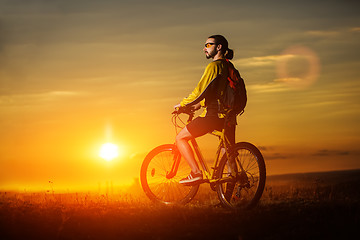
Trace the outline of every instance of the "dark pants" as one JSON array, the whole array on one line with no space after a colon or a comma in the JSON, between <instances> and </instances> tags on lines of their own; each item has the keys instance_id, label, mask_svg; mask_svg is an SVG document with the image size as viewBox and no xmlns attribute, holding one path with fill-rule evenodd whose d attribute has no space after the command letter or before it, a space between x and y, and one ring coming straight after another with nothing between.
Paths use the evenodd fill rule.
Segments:
<instances>
[{"instance_id":1,"label":"dark pants","mask_svg":"<svg viewBox=\"0 0 360 240\"><path fill-rule=\"evenodd\" d=\"M225 127L226 127L225 132L226 135L232 145L235 144L235 129L236 125L234 124L226 124L226 126L224 126L225 122L225 118L220 118L216 116L207 116L203 117L198 117L196 118L187 125L188 130L194 138L196 138L202 136L215 130L220 131Z\"/></svg>"}]
</instances>

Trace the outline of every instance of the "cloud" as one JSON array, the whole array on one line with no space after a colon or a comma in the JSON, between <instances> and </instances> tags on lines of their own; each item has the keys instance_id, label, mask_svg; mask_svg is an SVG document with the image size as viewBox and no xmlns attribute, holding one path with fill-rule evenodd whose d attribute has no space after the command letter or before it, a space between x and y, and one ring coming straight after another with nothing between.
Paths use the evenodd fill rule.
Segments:
<instances>
[{"instance_id":1,"label":"cloud","mask_svg":"<svg viewBox=\"0 0 360 240\"><path fill-rule=\"evenodd\" d=\"M235 60L233 61L235 65L246 66L254 67L269 66L275 66L276 62L280 60L287 59L294 57L293 55L270 55L268 56L263 56L247 58Z\"/></svg>"},{"instance_id":2,"label":"cloud","mask_svg":"<svg viewBox=\"0 0 360 240\"><path fill-rule=\"evenodd\" d=\"M240 59L234 61L235 65L240 65L238 66L245 67L256 68L256 72L264 71L264 69L272 68L275 73L277 69L277 64L280 62L288 61L292 59L298 57L292 54L284 54L282 55L272 55L255 57ZM288 87L292 83L300 82L301 80L300 78L292 77L284 77L282 78L275 78L268 82L264 83L255 84L247 85L247 89L261 93L265 93L282 92L292 90Z\"/></svg>"},{"instance_id":3,"label":"cloud","mask_svg":"<svg viewBox=\"0 0 360 240\"><path fill-rule=\"evenodd\" d=\"M268 151L268 150L272 149L272 147L264 146L258 146L258 149L261 151Z\"/></svg>"},{"instance_id":4,"label":"cloud","mask_svg":"<svg viewBox=\"0 0 360 240\"><path fill-rule=\"evenodd\" d=\"M274 82L284 83L291 84L300 82L302 80L301 78L297 78L293 77L294 78L283 78L275 79Z\"/></svg>"},{"instance_id":5,"label":"cloud","mask_svg":"<svg viewBox=\"0 0 360 240\"><path fill-rule=\"evenodd\" d=\"M360 27L353 27L355 28L351 28L350 31L351 32L360 32Z\"/></svg>"},{"instance_id":6,"label":"cloud","mask_svg":"<svg viewBox=\"0 0 360 240\"><path fill-rule=\"evenodd\" d=\"M289 157L281 153L272 153L270 154L265 154L265 161L268 160L275 160L284 159L288 159Z\"/></svg>"},{"instance_id":7,"label":"cloud","mask_svg":"<svg viewBox=\"0 0 360 240\"><path fill-rule=\"evenodd\" d=\"M344 36L345 34L352 33L360 32L360 27L344 27L340 29L328 30L315 30L307 31L306 30L305 35L309 36L318 37L329 38L341 36Z\"/></svg>"},{"instance_id":8,"label":"cloud","mask_svg":"<svg viewBox=\"0 0 360 240\"><path fill-rule=\"evenodd\" d=\"M322 37L333 37L338 36L342 33L338 31L322 31L318 30L316 31L308 31L304 34L311 36Z\"/></svg>"},{"instance_id":9,"label":"cloud","mask_svg":"<svg viewBox=\"0 0 360 240\"><path fill-rule=\"evenodd\" d=\"M260 93L267 93L282 92L289 91L289 87L285 84L279 81L280 82L273 82L262 84L257 84L247 85L247 89L251 91L254 91Z\"/></svg>"},{"instance_id":10,"label":"cloud","mask_svg":"<svg viewBox=\"0 0 360 240\"><path fill-rule=\"evenodd\" d=\"M42 105L46 103L58 100L68 99L66 98L77 96L84 93L79 92L67 91L50 91L48 92L35 93L25 94L16 94L6 95L0 96L0 106L11 106L15 107L24 106L22 107L31 106Z\"/></svg>"},{"instance_id":11,"label":"cloud","mask_svg":"<svg viewBox=\"0 0 360 240\"><path fill-rule=\"evenodd\" d=\"M262 153L264 155L265 161L267 160L271 160L286 159L290 157L282 153L277 152L273 152L277 149L277 147L271 146L258 146L259 149Z\"/></svg>"},{"instance_id":12,"label":"cloud","mask_svg":"<svg viewBox=\"0 0 360 240\"><path fill-rule=\"evenodd\" d=\"M264 84L259 84L251 86L252 89L259 92L281 92L293 89L304 89L310 86L318 79L320 71L320 61L316 53L308 47L300 45L293 45L283 51L277 55L271 55L254 57L235 60L235 64L253 69L256 69L257 72L262 72L272 70L271 74L275 73L279 77L271 79L271 82L267 82Z\"/></svg>"},{"instance_id":13,"label":"cloud","mask_svg":"<svg viewBox=\"0 0 360 240\"><path fill-rule=\"evenodd\" d=\"M350 153L349 151L343 150L333 150L323 149L321 150L320 150L313 154L313 156L318 156L322 157L331 156L342 156L349 155Z\"/></svg>"}]
</instances>

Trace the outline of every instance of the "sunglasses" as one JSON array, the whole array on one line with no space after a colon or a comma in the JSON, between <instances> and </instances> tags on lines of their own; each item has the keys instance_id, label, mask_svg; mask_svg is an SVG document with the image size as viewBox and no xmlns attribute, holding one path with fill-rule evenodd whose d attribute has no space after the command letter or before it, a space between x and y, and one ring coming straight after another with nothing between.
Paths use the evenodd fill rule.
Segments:
<instances>
[{"instance_id":1,"label":"sunglasses","mask_svg":"<svg viewBox=\"0 0 360 240\"><path fill-rule=\"evenodd\" d=\"M205 43L205 47L208 48L212 45L215 45L217 43Z\"/></svg>"}]
</instances>

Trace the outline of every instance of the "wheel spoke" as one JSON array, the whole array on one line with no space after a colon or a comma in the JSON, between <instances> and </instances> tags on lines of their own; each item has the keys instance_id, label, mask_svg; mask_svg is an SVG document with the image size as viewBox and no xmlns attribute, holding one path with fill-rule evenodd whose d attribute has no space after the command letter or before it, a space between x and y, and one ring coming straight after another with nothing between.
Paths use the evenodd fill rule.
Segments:
<instances>
[{"instance_id":1,"label":"wheel spoke","mask_svg":"<svg viewBox=\"0 0 360 240\"><path fill-rule=\"evenodd\" d=\"M169 179L166 177L172 168L174 161L174 156L173 145L163 145L150 152L144 161L141 171L141 180L142 186L145 192L150 199L158 202L170 204L173 203L186 203L192 199L198 190L198 186L194 186L192 187L179 184L179 180L187 176L191 172L190 167L186 164L184 160L181 160L176 174L173 178Z\"/></svg>"},{"instance_id":2,"label":"wheel spoke","mask_svg":"<svg viewBox=\"0 0 360 240\"><path fill-rule=\"evenodd\" d=\"M264 188L265 182L265 165L260 151L254 146L248 143L238 143L234 148L236 152L235 165L235 169L231 169L231 163L224 157L221 161L219 167L220 174L218 175L220 178L224 178L234 171L238 171L237 176L236 184L234 185L228 182L217 185L217 192L220 200L223 205L229 208L248 208L255 205L260 198Z\"/></svg>"}]
</instances>

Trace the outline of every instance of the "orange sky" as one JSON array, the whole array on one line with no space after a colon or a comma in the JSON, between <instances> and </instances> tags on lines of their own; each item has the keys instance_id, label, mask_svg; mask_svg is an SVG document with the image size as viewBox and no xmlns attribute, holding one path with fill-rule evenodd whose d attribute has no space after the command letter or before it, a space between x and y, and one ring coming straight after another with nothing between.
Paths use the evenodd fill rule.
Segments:
<instances>
[{"instance_id":1,"label":"orange sky","mask_svg":"<svg viewBox=\"0 0 360 240\"><path fill-rule=\"evenodd\" d=\"M246 1L110 1L19 1L0 1L0 189L43 190L49 188L49 180L56 189L73 190L98 187L108 182L118 185L130 183L139 175L140 164L146 153L159 144L173 142L175 134L171 121L171 108L192 91L208 63L202 51L204 42L210 34L223 34L228 38L230 47L235 51L234 63L246 81L249 99L245 114L238 121L237 140L251 142L259 146L264 154L269 174L334 170L360 168L360 112L360 47L359 4L354 1L324 1L324 5L317 2L279 1L250 3ZM100 146L108 140L124 148L124 154L110 163L98 157ZM205 156L212 156L217 139L206 137L201 141Z\"/></svg>"}]
</instances>

